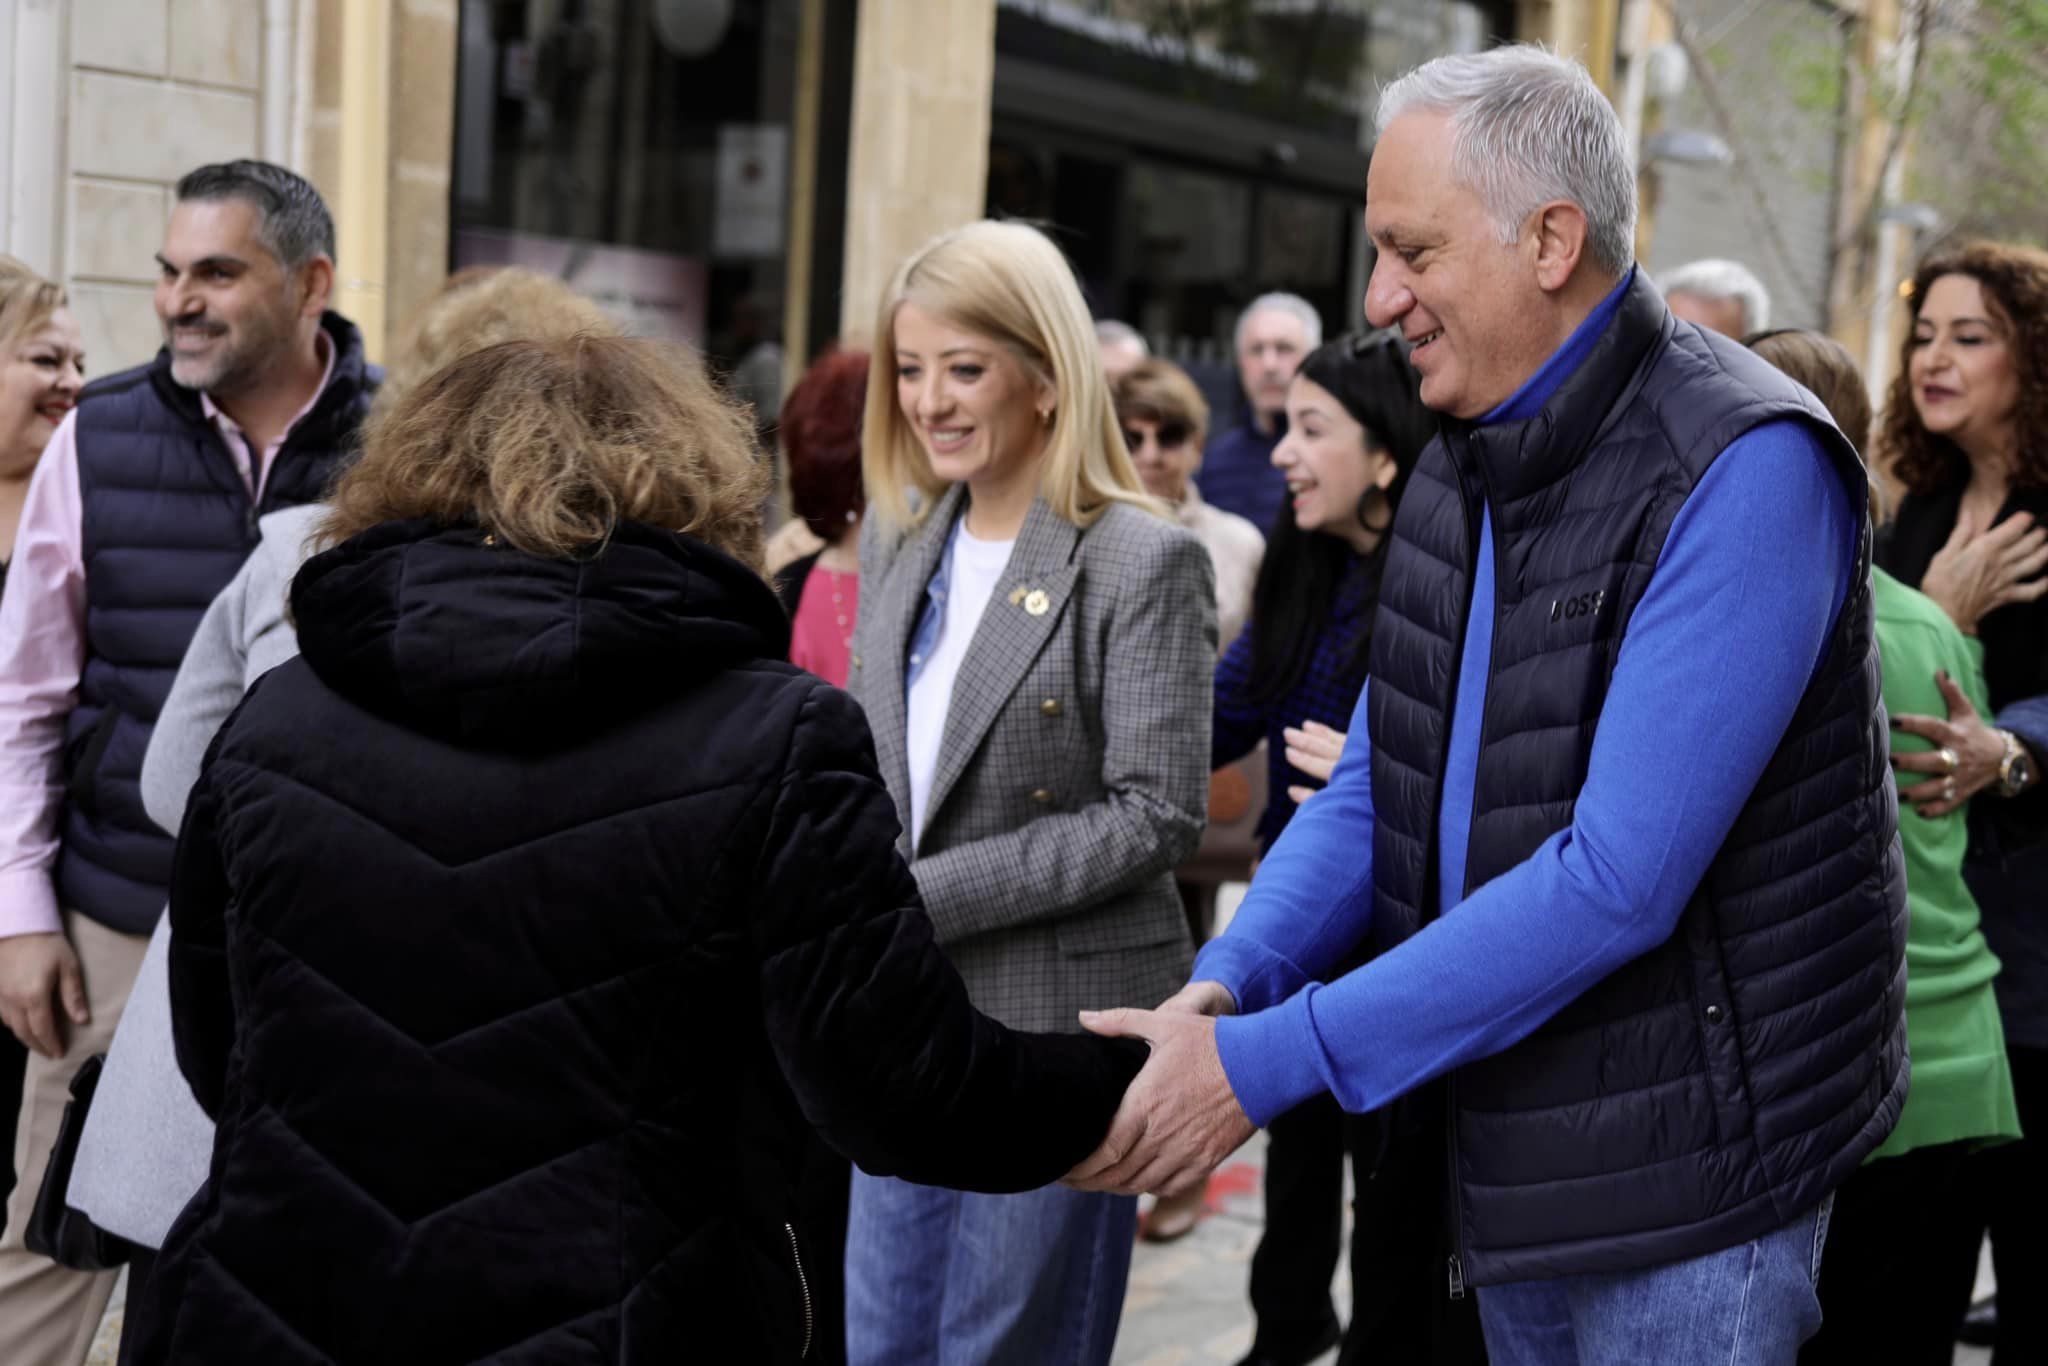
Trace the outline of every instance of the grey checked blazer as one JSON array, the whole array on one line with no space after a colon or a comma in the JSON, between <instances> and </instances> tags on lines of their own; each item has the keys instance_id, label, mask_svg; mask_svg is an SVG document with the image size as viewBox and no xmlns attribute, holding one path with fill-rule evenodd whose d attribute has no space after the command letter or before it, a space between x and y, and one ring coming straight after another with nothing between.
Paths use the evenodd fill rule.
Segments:
<instances>
[{"instance_id":1,"label":"grey checked blazer","mask_svg":"<svg viewBox=\"0 0 2048 1366\"><path fill-rule=\"evenodd\" d=\"M1186 983L1191 947L1171 871L1197 848L1206 813L1216 623L1212 565L1201 544L1177 525L1131 506L1113 505L1087 530L1061 520L1041 498L1031 508L955 683L921 839L901 838L936 932L982 1011L1017 1029L1073 1032L1079 1009L1156 1004ZM870 519L862 538L860 603L848 686L868 713L883 774L906 828L909 820L905 668L906 647L964 493L957 485L915 527L890 533Z\"/></svg>"}]
</instances>

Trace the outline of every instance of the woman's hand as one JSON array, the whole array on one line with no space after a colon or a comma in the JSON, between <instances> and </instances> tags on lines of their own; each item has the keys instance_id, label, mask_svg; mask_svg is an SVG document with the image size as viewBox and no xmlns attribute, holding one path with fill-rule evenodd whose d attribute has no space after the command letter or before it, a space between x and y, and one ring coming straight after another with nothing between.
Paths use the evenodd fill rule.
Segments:
<instances>
[{"instance_id":1,"label":"woman's hand","mask_svg":"<svg viewBox=\"0 0 2048 1366\"><path fill-rule=\"evenodd\" d=\"M1321 783L1328 783L1343 750L1347 734L1314 721L1307 721L1300 727L1283 728L1286 760L1297 770ZM1298 805L1304 803L1320 789L1291 784L1287 794Z\"/></svg>"},{"instance_id":2,"label":"woman's hand","mask_svg":"<svg viewBox=\"0 0 2048 1366\"><path fill-rule=\"evenodd\" d=\"M1915 806L1921 818L1935 819L1960 809L1972 796L1996 783L2006 748L2000 735L1980 718L1973 705L1944 670L1935 676L1948 704L1948 719L1917 715L1893 716L1892 728L1924 738L1937 747L1933 751L1893 755L1891 765L1902 774L1927 775L1924 780L1900 788L1900 799Z\"/></svg>"},{"instance_id":3,"label":"woman's hand","mask_svg":"<svg viewBox=\"0 0 2048 1366\"><path fill-rule=\"evenodd\" d=\"M2048 565L2048 528L2037 527L2031 514L2020 512L1980 534L1969 514L1960 515L1950 538L1930 562L1921 582L1920 590L1937 603L1965 634L1975 634L1982 617L2005 605L2036 600L2048 592L2048 578L2041 574Z\"/></svg>"}]
</instances>

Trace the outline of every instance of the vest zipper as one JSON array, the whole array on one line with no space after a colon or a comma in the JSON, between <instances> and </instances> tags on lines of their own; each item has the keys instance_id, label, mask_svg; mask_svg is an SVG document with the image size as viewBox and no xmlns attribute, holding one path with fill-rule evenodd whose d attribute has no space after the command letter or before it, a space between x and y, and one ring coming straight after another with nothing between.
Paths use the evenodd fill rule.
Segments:
<instances>
[{"instance_id":1,"label":"vest zipper","mask_svg":"<svg viewBox=\"0 0 2048 1366\"><path fill-rule=\"evenodd\" d=\"M800 1359L808 1359L814 1336L814 1309L808 1280L803 1266L797 1233L792 1223L785 1223L784 1227L788 1240L801 1295L803 1314L803 1333Z\"/></svg>"},{"instance_id":2,"label":"vest zipper","mask_svg":"<svg viewBox=\"0 0 2048 1366\"><path fill-rule=\"evenodd\" d=\"M1451 1247L1447 1270L1448 1297L1453 1301L1463 1300L1466 1292L1462 1196L1458 1175L1456 1069L1445 1077L1446 1178L1451 1224ZM1501 622L1499 583L1500 561L1495 553L1495 588L1490 609L1493 619L1485 668L1489 686ZM1460 900L1470 886L1469 867L1470 853L1469 834L1477 814L1479 788L1475 780L1468 818L1467 865ZM1465 639L1462 634L1458 643L1459 666L1452 670L1451 695L1453 714L1461 679ZM1469 502L1463 476L1452 461L1461 506L1468 528L1471 524ZM1450 758L1446 731L1446 748L1437 783L1439 811ZM1482 527L1475 530L1472 572L1475 584L1480 547L1476 535L1490 524L1490 517L1482 517ZM1483 461L1473 461L1490 509L1490 487ZM1486 714L1482 703L1479 744L1482 755L1485 747ZM1442 829L1440 813L1435 838L1440 844ZM1471 629L1469 605L1465 630ZM1444 890L1439 886L1438 899L1440 905Z\"/></svg>"}]
</instances>

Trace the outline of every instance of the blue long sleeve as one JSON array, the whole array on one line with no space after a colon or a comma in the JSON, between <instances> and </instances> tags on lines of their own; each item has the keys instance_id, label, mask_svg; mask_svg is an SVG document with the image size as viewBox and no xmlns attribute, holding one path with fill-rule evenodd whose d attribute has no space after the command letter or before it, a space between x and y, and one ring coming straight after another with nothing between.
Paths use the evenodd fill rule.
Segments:
<instances>
[{"instance_id":1,"label":"blue long sleeve","mask_svg":"<svg viewBox=\"0 0 2048 1366\"><path fill-rule=\"evenodd\" d=\"M1296 813L1268 852L1226 933L1211 941L1197 956L1191 979L1218 981L1230 991L1242 1012L1260 1011L1289 997L1308 982L1325 976L1364 935L1370 919L1373 818L1366 702L1369 686L1359 695L1343 751L1327 786ZM1283 792L1271 799L1288 800Z\"/></svg>"},{"instance_id":2,"label":"blue long sleeve","mask_svg":"<svg viewBox=\"0 0 2048 1366\"><path fill-rule=\"evenodd\" d=\"M1621 649L1572 825L1395 949L1326 986L1314 979L1369 922L1370 798L1315 811L1339 786L1312 803L1278 847L1229 932L1198 959L1196 976L1220 980L1250 1013L1218 1022L1222 1064L1250 1118L1261 1124L1326 1088L1350 1111L1367 1111L1455 1067L1513 1045L1610 972L1666 940L1769 760L1817 666L1853 573L1859 506L1816 442L1795 423L1773 423L1732 443L1680 511ZM1361 714L1337 775L1367 765Z\"/></svg>"},{"instance_id":3,"label":"blue long sleeve","mask_svg":"<svg viewBox=\"0 0 2048 1366\"><path fill-rule=\"evenodd\" d=\"M1266 709L1251 702L1247 697L1251 682L1254 631L1250 622L1225 651L1217 666L1214 681L1211 770L1218 769L1250 753L1265 736L1269 722Z\"/></svg>"}]
</instances>

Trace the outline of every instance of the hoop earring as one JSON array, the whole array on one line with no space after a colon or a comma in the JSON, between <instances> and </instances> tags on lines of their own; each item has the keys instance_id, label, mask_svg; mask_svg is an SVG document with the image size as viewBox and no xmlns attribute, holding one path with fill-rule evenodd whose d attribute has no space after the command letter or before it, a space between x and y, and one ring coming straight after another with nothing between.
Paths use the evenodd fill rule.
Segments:
<instances>
[{"instance_id":1,"label":"hoop earring","mask_svg":"<svg viewBox=\"0 0 2048 1366\"><path fill-rule=\"evenodd\" d=\"M1391 500L1385 490L1376 487L1368 489L1360 498L1355 513L1358 522L1364 529L1377 535L1382 535L1390 530L1394 514Z\"/></svg>"}]
</instances>

